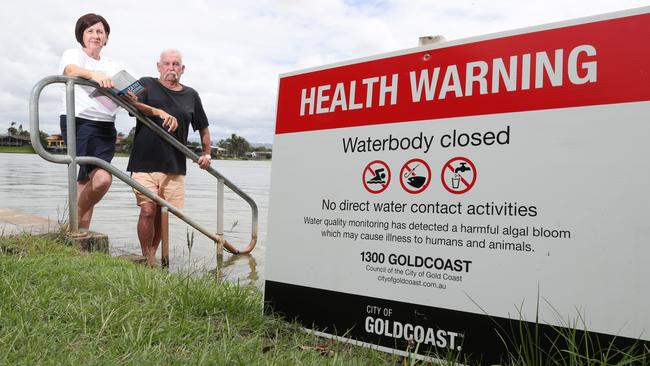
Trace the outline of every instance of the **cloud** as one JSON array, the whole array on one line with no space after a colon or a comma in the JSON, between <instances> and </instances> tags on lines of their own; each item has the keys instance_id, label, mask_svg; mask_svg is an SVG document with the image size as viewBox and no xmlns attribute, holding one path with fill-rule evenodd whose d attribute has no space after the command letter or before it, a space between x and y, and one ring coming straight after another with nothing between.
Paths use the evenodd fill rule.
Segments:
<instances>
[{"instance_id":1,"label":"cloud","mask_svg":"<svg viewBox=\"0 0 650 366\"><path fill-rule=\"evenodd\" d=\"M111 26L110 42L101 54L123 63L137 76L156 76L155 63L162 49L173 47L182 50L187 69L182 82L195 88L201 95L210 120L213 139L217 140L235 133L253 142L272 142L274 131L278 76L284 73L417 46L418 36L441 34L450 40L497 32L644 5L642 1L529 1L497 0L489 2L462 0L451 2L434 2L426 0L390 0L374 1L360 0L300 1L296 0L210 1L205 0L169 1L99 2L79 0L67 1L64 5L47 1L26 0L11 3L10 10L0 14L0 44L4 45L0 63L0 128L14 120L28 126L28 104L32 86L43 77L56 73L60 56L65 49L79 46L74 37L74 24L79 16L90 11L106 16ZM41 129L50 133L57 132L60 102L56 87L50 87L41 100ZM117 120L117 130L127 133L135 122L122 113Z\"/></svg>"}]
</instances>

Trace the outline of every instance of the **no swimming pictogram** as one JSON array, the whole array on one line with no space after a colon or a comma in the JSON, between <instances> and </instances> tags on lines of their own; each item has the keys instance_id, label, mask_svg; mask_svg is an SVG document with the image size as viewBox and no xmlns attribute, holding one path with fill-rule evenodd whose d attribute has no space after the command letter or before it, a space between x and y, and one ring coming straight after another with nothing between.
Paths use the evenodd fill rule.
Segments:
<instances>
[{"instance_id":1,"label":"no swimming pictogram","mask_svg":"<svg viewBox=\"0 0 650 366\"><path fill-rule=\"evenodd\" d=\"M431 170L428 164L422 159L415 158L406 162L402 167L400 173L400 184L405 191L412 194L417 194L423 192L428 186L431 180Z\"/></svg>"},{"instance_id":2,"label":"no swimming pictogram","mask_svg":"<svg viewBox=\"0 0 650 366\"><path fill-rule=\"evenodd\" d=\"M365 189L369 192L375 194L383 192L389 185L391 178L391 174L390 169L386 163L380 160L375 160L366 165L362 174L362 181Z\"/></svg>"},{"instance_id":3,"label":"no swimming pictogram","mask_svg":"<svg viewBox=\"0 0 650 366\"><path fill-rule=\"evenodd\" d=\"M454 157L445 163L442 168L441 175L442 184L447 191L454 194L461 194L470 190L475 184L477 176L476 167L472 161L465 157Z\"/></svg>"}]
</instances>

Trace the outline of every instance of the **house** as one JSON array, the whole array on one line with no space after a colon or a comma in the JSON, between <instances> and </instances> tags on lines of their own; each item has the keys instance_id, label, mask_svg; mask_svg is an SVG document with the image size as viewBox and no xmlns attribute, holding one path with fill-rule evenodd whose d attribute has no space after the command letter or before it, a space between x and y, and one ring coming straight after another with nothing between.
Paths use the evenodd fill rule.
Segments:
<instances>
[{"instance_id":1,"label":"house","mask_svg":"<svg viewBox=\"0 0 650 366\"><path fill-rule=\"evenodd\" d=\"M254 160L271 159L272 157L272 151L252 151L254 152L250 152L246 153L246 158Z\"/></svg>"},{"instance_id":2,"label":"house","mask_svg":"<svg viewBox=\"0 0 650 366\"><path fill-rule=\"evenodd\" d=\"M126 140L126 136L122 133L121 132L116 135L116 144L120 144L124 141Z\"/></svg>"},{"instance_id":3,"label":"house","mask_svg":"<svg viewBox=\"0 0 650 366\"><path fill-rule=\"evenodd\" d=\"M226 149L217 146L211 145L212 155L213 157L217 158L222 156L226 153ZM201 145L197 143L193 143L186 145L188 148L197 154L202 154L203 150Z\"/></svg>"},{"instance_id":4,"label":"house","mask_svg":"<svg viewBox=\"0 0 650 366\"><path fill-rule=\"evenodd\" d=\"M211 146L213 153L216 157L220 157L225 155L227 151L225 148L223 148L216 146Z\"/></svg>"},{"instance_id":5,"label":"house","mask_svg":"<svg viewBox=\"0 0 650 366\"><path fill-rule=\"evenodd\" d=\"M0 146L31 146L31 141L29 137L25 137L13 135L1 134L0 137Z\"/></svg>"},{"instance_id":6,"label":"house","mask_svg":"<svg viewBox=\"0 0 650 366\"><path fill-rule=\"evenodd\" d=\"M51 135L46 138L47 144L46 148L49 149L56 149L54 150L64 149L66 146L61 134L53 134Z\"/></svg>"},{"instance_id":7,"label":"house","mask_svg":"<svg viewBox=\"0 0 650 366\"><path fill-rule=\"evenodd\" d=\"M121 132L119 132L116 136L115 144L116 150L116 152L128 152L130 147L127 141L127 136L125 135Z\"/></svg>"}]
</instances>

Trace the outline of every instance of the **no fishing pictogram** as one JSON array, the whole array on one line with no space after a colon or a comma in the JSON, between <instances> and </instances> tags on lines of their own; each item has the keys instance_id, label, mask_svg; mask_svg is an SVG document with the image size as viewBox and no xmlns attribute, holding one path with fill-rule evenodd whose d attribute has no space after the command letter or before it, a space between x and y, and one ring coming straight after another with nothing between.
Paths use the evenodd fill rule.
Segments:
<instances>
[{"instance_id":1,"label":"no fishing pictogram","mask_svg":"<svg viewBox=\"0 0 650 366\"><path fill-rule=\"evenodd\" d=\"M362 179L364 187L368 192L375 194L383 192L389 185L391 178L391 174L390 169L386 163L380 160L375 160L366 165L362 174Z\"/></svg>"},{"instance_id":2,"label":"no fishing pictogram","mask_svg":"<svg viewBox=\"0 0 650 366\"><path fill-rule=\"evenodd\" d=\"M476 181L477 175L476 167L472 161L465 157L455 157L444 163L441 173L441 178L444 188L451 193L456 194L461 194L470 190L474 185Z\"/></svg>"},{"instance_id":3,"label":"no fishing pictogram","mask_svg":"<svg viewBox=\"0 0 650 366\"><path fill-rule=\"evenodd\" d=\"M423 192L428 186L431 180L431 170L428 164L423 159L415 158L406 162L402 167L400 173L400 184L405 191L412 194L417 194Z\"/></svg>"}]
</instances>

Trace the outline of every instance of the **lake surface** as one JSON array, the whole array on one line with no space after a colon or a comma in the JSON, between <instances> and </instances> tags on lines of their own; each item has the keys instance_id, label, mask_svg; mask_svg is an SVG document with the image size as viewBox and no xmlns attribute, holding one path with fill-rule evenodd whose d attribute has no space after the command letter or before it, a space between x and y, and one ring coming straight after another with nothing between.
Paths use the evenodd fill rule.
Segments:
<instances>
[{"instance_id":1,"label":"lake surface","mask_svg":"<svg viewBox=\"0 0 650 366\"><path fill-rule=\"evenodd\" d=\"M67 220L67 165L50 163L35 154L0 154L0 208L7 208L54 219ZM270 161L242 161L214 160L211 165L255 200L258 206L258 243L251 255L234 256L225 252L220 273L226 279L262 287L263 281L271 166ZM95 208L90 230L108 234L112 254L141 253L136 230L139 209L130 186L115 178L109 192ZM170 271L214 272L217 267L216 248L212 241L170 213ZM184 213L202 225L216 232L217 198L217 180L188 160L186 182L186 193ZM252 213L249 205L226 187L224 195L224 237L237 248L242 248L250 242ZM116 157L112 164L124 171L128 161L128 157ZM188 248L187 237L195 233L191 253Z\"/></svg>"}]
</instances>

